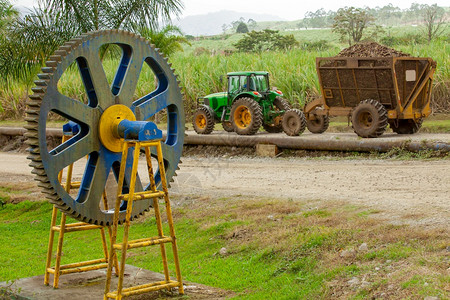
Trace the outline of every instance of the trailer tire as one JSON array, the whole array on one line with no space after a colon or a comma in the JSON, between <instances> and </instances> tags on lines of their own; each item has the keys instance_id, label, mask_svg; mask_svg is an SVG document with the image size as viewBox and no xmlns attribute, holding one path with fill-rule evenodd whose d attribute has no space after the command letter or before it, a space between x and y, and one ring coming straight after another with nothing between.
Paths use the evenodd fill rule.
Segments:
<instances>
[{"instance_id":1,"label":"trailer tire","mask_svg":"<svg viewBox=\"0 0 450 300\"><path fill-rule=\"evenodd\" d=\"M293 109L286 111L283 116L282 124L283 130L288 136L297 136L303 133L306 127L306 119L302 111L297 109Z\"/></svg>"},{"instance_id":2,"label":"trailer tire","mask_svg":"<svg viewBox=\"0 0 450 300\"><path fill-rule=\"evenodd\" d=\"M270 124L265 123L263 124L263 128L269 133L279 133L283 131L282 121L283 117L283 115L279 116L274 119L274 123ZM275 110L282 110L286 112L291 109L290 105L289 105L288 101L280 97L276 97L274 100L273 105ZM278 120L276 119L279 118Z\"/></svg>"},{"instance_id":3,"label":"trailer tire","mask_svg":"<svg viewBox=\"0 0 450 300\"><path fill-rule=\"evenodd\" d=\"M231 121L223 121L222 124L223 129L227 132L234 132L234 131Z\"/></svg>"},{"instance_id":4,"label":"trailer tire","mask_svg":"<svg viewBox=\"0 0 450 300\"><path fill-rule=\"evenodd\" d=\"M308 113L314 115L314 119L310 120L311 119L307 118L306 123L306 125L309 131L314 134L320 134L324 132L328 129L329 125L329 117L326 115L318 115L313 112ZM317 108L313 110L316 112Z\"/></svg>"},{"instance_id":5,"label":"trailer tire","mask_svg":"<svg viewBox=\"0 0 450 300\"><path fill-rule=\"evenodd\" d=\"M423 122L422 118L416 120L412 119L401 119L396 121L396 122L393 120L389 121L389 124L391 128L395 133L400 134L413 134L418 132L421 127Z\"/></svg>"},{"instance_id":6,"label":"trailer tire","mask_svg":"<svg viewBox=\"0 0 450 300\"><path fill-rule=\"evenodd\" d=\"M364 138L374 138L379 136L383 134L388 124L387 111L383 105L377 101L372 99L368 99L360 102L358 106L355 107L352 113L352 126L354 131L357 135Z\"/></svg>"},{"instance_id":7,"label":"trailer tire","mask_svg":"<svg viewBox=\"0 0 450 300\"><path fill-rule=\"evenodd\" d=\"M197 134L210 134L214 129L215 122L214 119L214 113L210 107L203 105L202 104L195 112L193 118L193 125L194 129Z\"/></svg>"},{"instance_id":8,"label":"trailer tire","mask_svg":"<svg viewBox=\"0 0 450 300\"><path fill-rule=\"evenodd\" d=\"M231 109L231 122L234 130L237 134L242 135L254 135L258 131L262 124L263 118L261 106L254 100L248 97L244 97L236 100L234 102Z\"/></svg>"}]
</instances>

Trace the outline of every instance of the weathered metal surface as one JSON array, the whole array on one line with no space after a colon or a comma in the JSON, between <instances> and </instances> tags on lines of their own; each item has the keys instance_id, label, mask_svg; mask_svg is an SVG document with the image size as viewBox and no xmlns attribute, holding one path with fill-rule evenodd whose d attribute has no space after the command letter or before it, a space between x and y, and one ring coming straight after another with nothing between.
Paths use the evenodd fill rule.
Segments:
<instances>
[{"instance_id":1,"label":"weathered metal surface","mask_svg":"<svg viewBox=\"0 0 450 300\"><path fill-rule=\"evenodd\" d=\"M316 59L316 67L323 97L323 105L326 110L337 107L349 108L357 106L362 100L373 99L381 103L390 111L389 118L412 119L427 117L431 113L429 105L431 94L433 75L436 69L436 63L430 58L402 57L391 57L387 58L379 57L350 58L340 57L325 57ZM347 112L336 110L330 115L342 115Z\"/></svg>"},{"instance_id":2,"label":"weathered metal surface","mask_svg":"<svg viewBox=\"0 0 450 300\"><path fill-rule=\"evenodd\" d=\"M67 214L82 221L102 225L112 224L113 211L101 209L99 205L109 172L118 173L113 166L121 161L122 153L112 151L104 146L100 139L98 126L102 115L108 107L119 104L126 106L133 112L138 121L147 120L158 112L166 109L168 117L168 133L163 148L168 181L175 175L182 151L184 135L184 111L180 88L173 71L165 58L146 40L131 33L118 30L109 30L85 34L66 43L60 47L42 69L33 94L27 102L26 131L24 135L28 138L27 142L30 146L30 159L36 179L50 201ZM47 121L50 112L60 115L80 125L80 132L72 138L49 151L47 143ZM64 95L58 90L58 82L63 74L71 64L77 64L85 88L88 101L84 103ZM65 167L88 155L88 160L78 194L73 196L66 192L58 180L58 173ZM108 83L99 54L100 48L106 44L116 44L122 49L122 57L111 86ZM134 101L135 90L144 64L148 65L153 71L158 80L158 85L155 91L150 87L147 95ZM132 216L137 217L150 207L151 200L143 200L134 206ZM129 183L131 168L131 162L127 165L126 178ZM125 218L126 202L121 209L120 221ZM137 190L147 189L138 179ZM155 177L160 178L158 172Z\"/></svg>"}]
</instances>

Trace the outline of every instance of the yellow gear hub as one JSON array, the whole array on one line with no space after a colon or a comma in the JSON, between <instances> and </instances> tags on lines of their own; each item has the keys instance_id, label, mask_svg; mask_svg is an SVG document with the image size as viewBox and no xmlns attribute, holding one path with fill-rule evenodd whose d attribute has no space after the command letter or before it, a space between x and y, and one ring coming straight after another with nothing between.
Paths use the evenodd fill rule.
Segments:
<instances>
[{"instance_id":1,"label":"yellow gear hub","mask_svg":"<svg viewBox=\"0 0 450 300\"><path fill-rule=\"evenodd\" d=\"M98 131L100 140L105 147L109 150L113 152L121 152L123 145L123 138L120 137L118 131L118 126L121 121L124 120L136 121L136 117L129 107L124 105L118 104L117 105L113 105L106 109L101 116L99 122Z\"/></svg>"}]
</instances>

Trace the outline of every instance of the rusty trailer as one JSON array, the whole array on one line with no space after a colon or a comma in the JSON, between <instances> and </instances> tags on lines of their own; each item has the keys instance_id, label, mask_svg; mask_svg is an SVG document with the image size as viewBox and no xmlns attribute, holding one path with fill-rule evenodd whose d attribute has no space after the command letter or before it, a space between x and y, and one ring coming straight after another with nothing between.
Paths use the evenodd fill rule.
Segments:
<instances>
[{"instance_id":1,"label":"rusty trailer","mask_svg":"<svg viewBox=\"0 0 450 300\"><path fill-rule=\"evenodd\" d=\"M322 133L328 128L329 116L346 116L351 120L354 131L361 137L377 137L381 135L389 124L393 131L402 134L409 134L417 132L421 125L424 118L431 113L430 105L433 76L436 69L436 63L430 58L402 57L325 57L316 59L316 65L322 96L306 105L304 109L308 128L312 133Z\"/></svg>"}]
</instances>

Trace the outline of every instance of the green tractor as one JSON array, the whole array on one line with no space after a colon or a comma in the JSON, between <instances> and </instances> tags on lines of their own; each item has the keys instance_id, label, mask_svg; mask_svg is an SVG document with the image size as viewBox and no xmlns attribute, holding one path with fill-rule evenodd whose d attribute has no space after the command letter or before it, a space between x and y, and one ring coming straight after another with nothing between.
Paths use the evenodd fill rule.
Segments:
<instances>
[{"instance_id":1,"label":"green tractor","mask_svg":"<svg viewBox=\"0 0 450 300\"><path fill-rule=\"evenodd\" d=\"M211 94L198 99L197 108L193 118L193 122L194 130L199 134L210 134L214 129L215 122L221 122L225 131L230 132L235 132L240 135L254 135L262 125L266 131L270 133L278 133L283 131L289 135L299 135L305 130L306 124L306 120L302 111L296 109L292 109L287 101L282 98L283 93L276 89L270 89L269 80L269 73L262 71L257 71L253 72L232 72L227 74L228 84L228 91Z\"/></svg>"}]
</instances>

